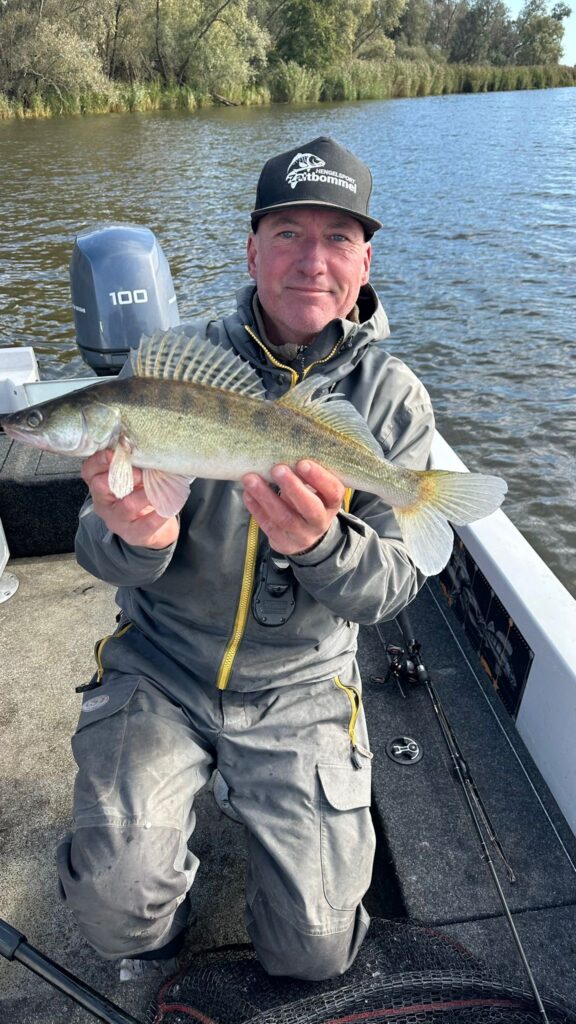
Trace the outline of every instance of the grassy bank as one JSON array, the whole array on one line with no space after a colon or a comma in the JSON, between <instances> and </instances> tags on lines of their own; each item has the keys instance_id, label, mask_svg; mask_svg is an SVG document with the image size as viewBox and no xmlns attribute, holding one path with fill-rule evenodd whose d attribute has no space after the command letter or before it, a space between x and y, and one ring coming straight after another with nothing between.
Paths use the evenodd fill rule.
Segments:
<instances>
[{"instance_id":1,"label":"grassy bank","mask_svg":"<svg viewBox=\"0 0 576 1024\"><path fill-rule=\"evenodd\" d=\"M346 68L320 73L289 63L280 63L261 84L231 92L225 98L182 87L163 88L153 83L127 85L112 83L105 94L36 94L17 99L0 94L0 119L168 109L193 109L225 102L247 106L277 103L336 102L357 100L402 98L449 94L548 88L576 85L576 68L556 65L495 67L429 63L422 61L393 60L385 63L365 61L356 61Z\"/></svg>"}]
</instances>

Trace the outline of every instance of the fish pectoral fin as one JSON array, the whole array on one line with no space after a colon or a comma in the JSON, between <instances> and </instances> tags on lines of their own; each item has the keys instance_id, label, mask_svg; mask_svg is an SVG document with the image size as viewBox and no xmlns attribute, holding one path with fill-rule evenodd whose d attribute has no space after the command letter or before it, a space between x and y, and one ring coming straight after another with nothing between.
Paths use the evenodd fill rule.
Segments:
<instances>
[{"instance_id":1,"label":"fish pectoral fin","mask_svg":"<svg viewBox=\"0 0 576 1024\"><path fill-rule=\"evenodd\" d=\"M132 452L131 447L126 440L120 439L116 448L109 468L108 481L110 489L117 498L122 499L132 492L134 488L134 481L132 464L131 459Z\"/></svg>"},{"instance_id":2,"label":"fish pectoral fin","mask_svg":"<svg viewBox=\"0 0 576 1024\"><path fill-rule=\"evenodd\" d=\"M188 498L190 485L194 479L153 469L144 469L142 472L144 489L149 502L162 517L169 518L177 514L181 509Z\"/></svg>"}]
</instances>

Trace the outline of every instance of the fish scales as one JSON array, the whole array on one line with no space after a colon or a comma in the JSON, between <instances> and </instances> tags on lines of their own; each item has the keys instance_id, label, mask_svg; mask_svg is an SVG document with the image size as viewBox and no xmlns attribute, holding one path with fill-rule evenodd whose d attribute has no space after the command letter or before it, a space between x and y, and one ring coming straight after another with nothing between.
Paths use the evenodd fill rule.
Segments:
<instances>
[{"instance_id":1,"label":"fish scales","mask_svg":"<svg viewBox=\"0 0 576 1024\"><path fill-rule=\"evenodd\" d=\"M211 477L217 479L235 479L251 470L269 478L271 468L280 462L293 466L302 458L311 458L335 472L345 485L364 490L382 486L382 477L388 466L364 448L302 413L275 402L267 402L185 381L158 380L153 378L129 378L99 385L95 397L100 404L108 402L119 410L123 434L133 448L132 461L138 468L161 468L182 475ZM404 486L400 488L397 470L390 473L390 498L416 500L420 480L409 470L402 471Z\"/></svg>"}]
</instances>

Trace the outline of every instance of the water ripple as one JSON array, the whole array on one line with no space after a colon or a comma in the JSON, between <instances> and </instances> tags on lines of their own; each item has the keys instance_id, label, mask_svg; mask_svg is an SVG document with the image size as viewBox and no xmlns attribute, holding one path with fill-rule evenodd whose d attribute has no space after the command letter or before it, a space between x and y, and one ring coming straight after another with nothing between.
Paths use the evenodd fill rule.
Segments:
<instances>
[{"instance_id":1,"label":"water ripple","mask_svg":"<svg viewBox=\"0 0 576 1024\"><path fill-rule=\"evenodd\" d=\"M320 134L331 134L358 152L374 169L373 211L386 225L375 239L372 279L388 311L393 329L389 345L419 373L433 395L439 428L471 467L502 473L511 485L506 511L569 588L576 592L576 450L575 321L576 201L573 185L576 138L572 90L566 89L296 108L231 109L76 118L34 123L0 123L2 257L0 263L0 345L34 345L44 377L85 373L75 345L69 297L68 266L75 233L91 224L118 221L145 224L155 232L170 262L182 318L230 310L235 289L246 280L245 241L259 168L268 156Z\"/></svg>"}]
</instances>

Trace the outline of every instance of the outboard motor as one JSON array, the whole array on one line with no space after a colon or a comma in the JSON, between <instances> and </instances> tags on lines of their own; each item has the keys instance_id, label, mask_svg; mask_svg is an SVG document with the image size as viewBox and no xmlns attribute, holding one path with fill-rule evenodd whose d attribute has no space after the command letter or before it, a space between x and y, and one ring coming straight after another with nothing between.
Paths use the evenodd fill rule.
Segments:
<instances>
[{"instance_id":1,"label":"outboard motor","mask_svg":"<svg viewBox=\"0 0 576 1024\"><path fill-rule=\"evenodd\" d=\"M139 347L141 336L179 325L177 302L169 266L161 248L152 231L142 226L123 224L110 224L86 229L76 237L70 265L71 292L78 346L85 362L100 376L118 373L127 359L130 349Z\"/></svg>"}]
</instances>

